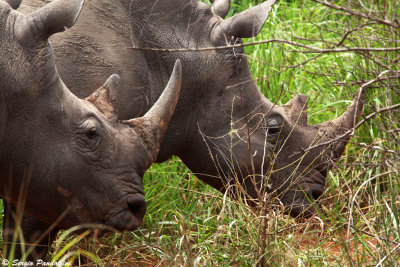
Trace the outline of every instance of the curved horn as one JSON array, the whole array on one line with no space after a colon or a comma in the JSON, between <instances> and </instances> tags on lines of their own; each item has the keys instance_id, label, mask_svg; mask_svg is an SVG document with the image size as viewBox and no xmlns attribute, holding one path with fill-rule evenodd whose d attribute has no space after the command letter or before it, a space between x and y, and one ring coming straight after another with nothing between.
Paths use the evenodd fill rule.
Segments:
<instances>
[{"instance_id":1,"label":"curved horn","mask_svg":"<svg viewBox=\"0 0 400 267\"><path fill-rule=\"evenodd\" d=\"M153 106L143 117L132 119L124 122L140 132L146 143L151 154L154 158L151 159L150 163L154 162L155 158L158 153L160 145L176 106L180 94L182 75L182 68L180 60L177 60L169 81L166 87L156 103Z\"/></svg>"},{"instance_id":2,"label":"curved horn","mask_svg":"<svg viewBox=\"0 0 400 267\"><path fill-rule=\"evenodd\" d=\"M213 3L211 10L213 14L214 14L221 17L221 18L225 18L225 17L228 13L230 9L230 0L215 0Z\"/></svg>"},{"instance_id":3,"label":"curved horn","mask_svg":"<svg viewBox=\"0 0 400 267\"><path fill-rule=\"evenodd\" d=\"M228 40L232 37L247 38L255 36L260 32L265 22L268 17L273 5L277 0L269 0L266 2L262 3L247 10L228 19L223 21L215 28L211 34L211 40L217 40L225 35L226 39Z\"/></svg>"},{"instance_id":4,"label":"curved horn","mask_svg":"<svg viewBox=\"0 0 400 267\"><path fill-rule=\"evenodd\" d=\"M331 121L326 122L316 125L322 133L324 133L323 141L328 141L341 136L352 130L357 124L361 116L366 99L366 95L364 90L362 87L358 92L353 102L343 114L339 117ZM351 137L352 133L351 131L350 133L341 139L334 143L333 148L334 155L332 157L333 160L337 160L343 152L347 143Z\"/></svg>"},{"instance_id":5,"label":"curved horn","mask_svg":"<svg viewBox=\"0 0 400 267\"><path fill-rule=\"evenodd\" d=\"M180 60L177 60L176 62L171 76L169 82L161 95L158 100L148 112L144 116L144 118L156 118L160 120L160 130L163 136L167 129L167 125L172 116L176 106L179 97L181 84L182 74L182 66Z\"/></svg>"},{"instance_id":6,"label":"curved horn","mask_svg":"<svg viewBox=\"0 0 400 267\"><path fill-rule=\"evenodd\" d=\"M65 27L69 28L74 25L83 7L84 0L56 0L35 11L24 17L25 20L20 23L18 23L15 29L15 34L21 44L31 44L40 39L47 40L52 34L64 31Z\"/></svg>"},{"instance_id":7,"label":"curved horn","mask_svg":"<svg viewBox=\"0 0 400 267\"><path fill-rule=\"evenodd\" d=\"M5 0L13 9L17 9L20 5L22 0Z\"/></svg>"}]
</instances>

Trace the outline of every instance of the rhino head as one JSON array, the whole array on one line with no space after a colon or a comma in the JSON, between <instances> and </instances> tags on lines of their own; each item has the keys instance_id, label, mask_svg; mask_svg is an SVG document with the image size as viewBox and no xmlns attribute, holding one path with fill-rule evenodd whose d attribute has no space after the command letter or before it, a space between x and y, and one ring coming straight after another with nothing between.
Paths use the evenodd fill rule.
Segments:
<instances>
[{"instance_id":1,"label":"rhino head","mask_svg":"<svg viewBox=\"0 0 400 267\"><path fill-rule=\"evenodd\" d=\"M181 64L177 62L165 91L154 106L143 117L122 121L117 121L119 102L117 91L119 80L118 74L111 76L102 86L86 99L80 99L70 92L59 77L54 61L54 55L48 39L52 34L63 31L65 27L73 26L84 4L84 0L56 0L26 16L12 9L17 7L20 1L0 0L0 180L1 184L0 195L15 205L21 206L31 215L49 224L59 220L58 227L63 228L82 223L98 223L108 225L119 230L128 230L137 228L143 219L146 209L142 180L144 172L154 161L159 150L159 146L175 107L179 95L181 79Z\"/></svg>"},{"instance_id":2,"label":"rhino head","mask_svg":"<svg viewBox=\"0 0 400 267\"><path fill-rule=\"evenodd\" d=\"M343 115L335 120L316 125L308 125L307 120L307 97L303 95L296 96L284 106L277 106L262 95L251 75L244 50L242 46L220 48L242 43L241 39L256 36L260 31L270 12L275 0L269 0L232 17L224 19L230 8L230 0L215 0L212 7L196 0L159 0L138 3L131 10L131 27L138 41L137 47L143 51L154 77L159 77L166 65L170 67L176 58L181 58L185 67L183 74L182 93L174 115L158 156L158 161L163 161L173 154L178 155L191 170L202 180L223 192L231 188L233 196L243 195L245 199L262 200L267 192L276 194L292 216L313 214L312 200L319 198L324 191L326 177L329 169L342 153L350 137L351 130L360 117L364 102L364 92L359 92L358 96ZM175 141L177 133L182 133L179 143Z\"/></svg>"}]
</instances>

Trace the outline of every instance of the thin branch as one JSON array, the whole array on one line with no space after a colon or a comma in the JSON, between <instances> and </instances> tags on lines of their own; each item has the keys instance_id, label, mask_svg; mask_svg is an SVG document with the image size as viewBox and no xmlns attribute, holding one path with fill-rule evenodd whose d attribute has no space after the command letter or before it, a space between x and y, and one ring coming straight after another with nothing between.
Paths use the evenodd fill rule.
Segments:
<instances>
[{"instance_id":1,"label":"thin branch","mask_svg":"<svg viewBox=\"0 0 400 267\"><path fill-rule=\"evenodd\" d=\"M357 81L348 83L346 82L336 81L332 81L332 85L333 84L340 86L352 86L357 85L364 84L368 81ZM396 75L394 76L390 76L383 78L378 79L377 82L382 81L390 80L395 79L396 79L400 78L400 75Z\"/></svg>"},{"instance_id":2,"label":"thin branch","mask_svg":"<svg viewBox=\"0 0 400 267\"><path fill-rule=\"evenodd\" d=\"M396 27L396 28L400 27L400 25L391 21L378 18L372 16L368 14L367 14L354 10L333 4L325 0L324 1L320 0L313 0L313 1L324 5L330 8L332 8L338 10L343 11L352 15L353 15L364 18L392 27Z\"/></svg>"},{"instance_id":3,"label":"thin branch","mask_svg":"<svg viewBox=\"0 0 400 267\"><path fill-rule=\"evenodd\" d=\"M388 257L389 256L395 252L399 247L400 249L400 244L397 245L397 246L390 251L390 253L383 258L382 259L376 266L377 267L382 265L383 263Z\"/></svg>"},{"instance_id":4,"label":"thin branch","mask_svg":"<svg viewBox=\"0 0 400 267\"><path fill-rule=\"evenodd\" d=\"M223 46L210 47L196 48L163 48L141 47L128 47L125 49L153 52L201 52L210 51L225 50L245 47L264 44L273 43L282 43L300 47L302 48L309 49L306 51L297 51L295 52L308 53L333 53L350 52L359 51L382 52L387 52L400 51L400 47L384 48L383 47L377 48L356 47L342 48L336 48L326 49L318 48L311 46L299 43L292 41L280 39L268 39L270 40L265 40L247 43L231 45Z\"/></svg>"},{"instance_id":5,"label":"thin branch","mask_svg":"<svg viewBox=\"0 0 400 267\"><path fill-rule=\"evenodd\" d=\"M394 245L400 245L400 243L393 240L388 239L384 237L372 234L368 232L357 228L353 225L350 225L350 226L355 232L359 232L373 238L390 243Z\"/></svg>"},{"instance_id":6,"label":"thin branch","mask_svg":"<svg viewBox=\"0 0 400 267\"><path fill-rule=\"evenodd\" d=\"M367 143L357 143L356 145L364 147L368 149L373 150L379 151L385 153L391 154L395 156L396 158L400 158L400 153L396 152L397 151L385 149L379 146L375 145L376 146L370 145L365 144Z\"/></svg>"}]
</instances>

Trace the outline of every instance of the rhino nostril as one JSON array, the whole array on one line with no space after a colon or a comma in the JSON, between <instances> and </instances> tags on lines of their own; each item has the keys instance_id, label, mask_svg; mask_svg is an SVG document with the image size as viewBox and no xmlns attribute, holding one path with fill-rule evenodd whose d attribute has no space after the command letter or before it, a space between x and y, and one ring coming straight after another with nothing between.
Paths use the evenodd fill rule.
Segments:
<instances>
[{"instance_id":1,"label":"rhino nostril","mask_svg":"<svg viewBox=\"0 0 400 267\"><path fill-rule=\"evenodd\" d=\"M311 197L315 200L317 200L322 196L323 192L323 190L317 189L313 189L315 190L310 190L309 193L310 197Z\"/></svg>"},{"instance_id":2,"label":"rhino nostril","mask_svg":"<svg viewBox=\"0 0 400 267\"><path fill-rule=\"evenodd\" d=\"M321 173L321 174L324 179L327 175L328 170L325 168L319 172Z\"/></svg>"},{"instance_id":3,"label":"rhino nostril","mask_svg":"<svg viewBox=\"0 0 400 267\"><path fill-rule=\"evenodd\" d=\"M146 204L145 200L143 196L133 196L135 197L130 197L127 204L129 209L134 216L138 219L139 223L141 223L143 219L146 212Z\"/></svg>"}]
</instances>

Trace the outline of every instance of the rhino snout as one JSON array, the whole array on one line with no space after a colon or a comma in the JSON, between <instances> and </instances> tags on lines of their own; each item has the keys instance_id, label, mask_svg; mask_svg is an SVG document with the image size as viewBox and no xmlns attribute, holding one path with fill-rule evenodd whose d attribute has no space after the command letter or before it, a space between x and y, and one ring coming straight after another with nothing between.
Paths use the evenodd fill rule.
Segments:
<instances>
[{"instance_id":1,"label":"rhino snout","mask_svg":"<svg viewBox=\"0 0 400 267\"><path fill-rule=\"evenodd\" d=\"M138 196L135 196L128 198L128 202L127 202L129 210L137 219L139 223L138 227L139 226L143 220L144 216L146 212L147 208L144 196L142 195Z\"/></svg>"},{"instance_id":2,"label":"rhino snout","mask_svg":"<svg viewBox=\"0 0 400 267\"><path fill-rule=\"evenodd\" d=\"M144 196L141 194L137 194L129 196L125 199L125 203L122 203L122 209L119 205L118 210L114 210L110 213L111 215L107 217L105 221L105 225L110 226L114 228L119 231L128 231L137 229L141 224L145 215L146 211L146 204Z\"/></svg>"}]
</instances>

